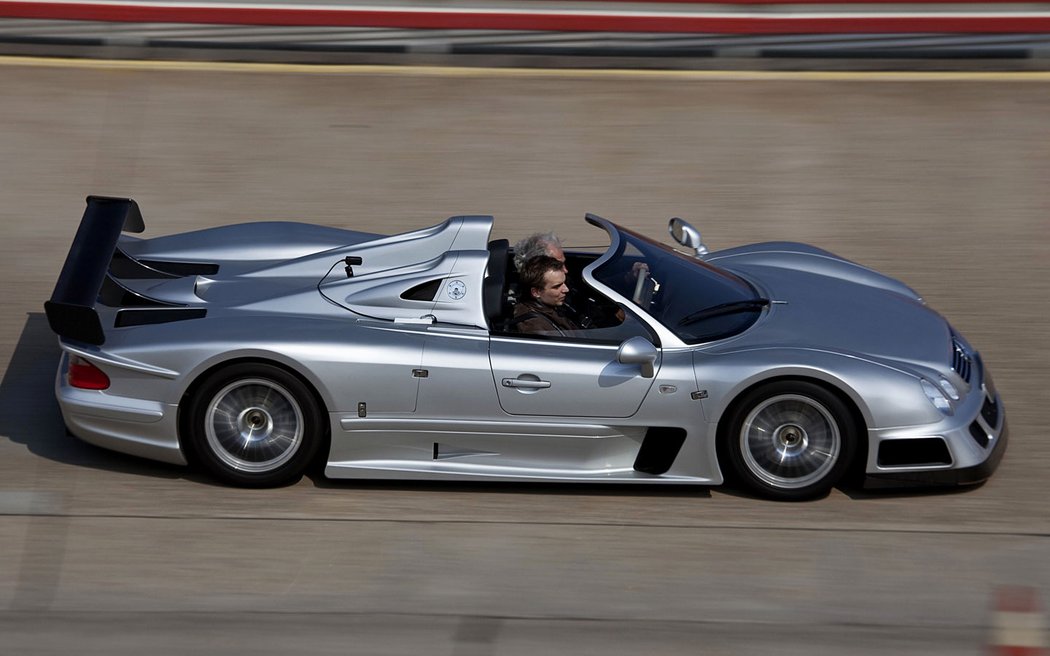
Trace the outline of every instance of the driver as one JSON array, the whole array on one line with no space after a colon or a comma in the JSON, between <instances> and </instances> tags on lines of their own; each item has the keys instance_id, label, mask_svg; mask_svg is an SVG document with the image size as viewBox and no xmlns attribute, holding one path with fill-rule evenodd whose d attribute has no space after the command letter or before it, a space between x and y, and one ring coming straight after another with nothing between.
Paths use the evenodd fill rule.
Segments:
<instances>
[{"instance_id":1,"label":"driver","mask_svg":"<svg viewBox=\"0 0 1050 656\"><path fill-rule=\"evenodd\" d=\"M568 336L580 328L565 312L565 299L569 290L565 282L566 277L563 263L548 255L538 255L526 261L520 272L522 290L527 290L526 296L515 305L513 318L510 323L512 329L523 333Z\"/></svg>"},{"instance_id":2,"label":"driver","mask_svg":"<svg viewBox=\"0 0 1050 656\"><path fill-rule=\"evenodd\" d=\"M524 283L523 272L529 262L536 258L545 256L558 262L564 275L567 291L558 306L560 316L574 323L577 330L620 325L625 319L622 308L601 303L587 293L582 280L578 275L571 274L566 263L566 257L561 239L552 231L531 235L517 242L514 248L514 264L521 280L520 286L512 288L511 297L516 301L519 296L526 302L530 296Z\"/></svg>"}]
</instances>

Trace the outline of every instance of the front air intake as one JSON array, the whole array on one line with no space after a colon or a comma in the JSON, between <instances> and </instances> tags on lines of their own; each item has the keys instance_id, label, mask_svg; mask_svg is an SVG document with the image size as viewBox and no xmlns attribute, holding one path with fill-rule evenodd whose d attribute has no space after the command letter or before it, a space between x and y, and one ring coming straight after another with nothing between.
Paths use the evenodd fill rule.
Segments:
<instances>
[{"instance_id":1,"label":"front air intake","mask_svg":"<svg viewBox=\"0 0 1050 656\"><path fill-rule=\"evenodd\" d=\"M985 396L981 411L981 415L989 427L993 429L998 425L999 413L999 406L996 399Z\"/></svg>"},{"instance_id":2,"label":"front air intake","mask_svg":"<svg viewBox=\"0 0 1050 656\"><path fill-rule=\"evenodd\" d=\"M990 437L988 433L980 424L976 419L969 426L969 431L971 436L978 445L983 448L987 448L990 441Z\"/></svg>"},{"instance_id":3,"label":"front air intake","mask_svg":"<svg viewBox=\"0 0 1050 656\"><path fill-rule=\"evenodd\" d=\"M937 437L927 438L886 440L880 443L877 462L879 467L902 467L950 465L952 460L949 450L943 438Z\"/></svg>"}]
</instances>

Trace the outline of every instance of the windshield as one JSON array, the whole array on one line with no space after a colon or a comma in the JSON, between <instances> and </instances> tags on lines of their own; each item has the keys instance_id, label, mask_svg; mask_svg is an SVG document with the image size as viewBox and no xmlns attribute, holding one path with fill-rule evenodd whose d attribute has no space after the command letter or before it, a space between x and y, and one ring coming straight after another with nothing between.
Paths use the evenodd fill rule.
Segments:
<instances>
[{"instance_id":1,"label":"windshield","mask_svg":"<svg viewBox=\"0 0 1050 656\"><path fill-rule=\"evenodd\" d=\"M616 252L593 272L595 279L619 293L656 319L686 343L700 343L738 334L754 323L769 300L759 297L751 285L740 277L682 253L627 229L615 226L620 238Z\"/></svg>"}]
</instances>

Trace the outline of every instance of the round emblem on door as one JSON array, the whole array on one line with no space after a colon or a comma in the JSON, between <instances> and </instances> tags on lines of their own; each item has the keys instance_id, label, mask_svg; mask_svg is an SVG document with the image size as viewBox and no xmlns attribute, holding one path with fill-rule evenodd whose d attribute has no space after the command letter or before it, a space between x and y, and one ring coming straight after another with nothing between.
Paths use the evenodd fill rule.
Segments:
<instances>
[{"instance_id":1,"label":"round emblem on door","mask_svg":"<svg viewBox=\"0 0 1050 656\"><path fill-rule=\"evenodd\" d=\"M454 300L460 300L466 295L466 284L459 280L451 280L446 287L446 293L448 297Z\"/></svg>"}]
</instances>

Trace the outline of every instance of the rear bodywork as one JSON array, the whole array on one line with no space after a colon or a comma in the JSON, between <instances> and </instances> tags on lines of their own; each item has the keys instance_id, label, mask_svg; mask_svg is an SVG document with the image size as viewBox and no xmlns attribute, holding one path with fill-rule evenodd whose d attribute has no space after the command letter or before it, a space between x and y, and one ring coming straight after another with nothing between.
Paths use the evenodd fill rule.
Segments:
<instances>
[{"instance_id":1,"label":"rear bodywork","mask_svg":"<svg viewBox=\"0 0 1050 656\"><path fill-rule=\"evenodd\" d=\"M978 353L906 285L819 249L792 243L759 244L708 254L705 262L739 276L771 302L746 330L726 339L691 344L596 276L626 234L598 216L589 219L610 236L610 250L601 256L575 255L584 285L625 310L658 350L653 377L640 376L638 366L620 363L615 342L523 339L496 329L513 272L505 243L489 242L491 216L460 216L409 234L387 236L288 222L242 224L150 239L133 237L145 228L138 206L131 200L92 196L46 312L63 350L55 388L66 424L74 435L99 446L180 465L188 462L180 434L180 410L206 374L236 362L267 362L283 368L307 383L328 415L327 476L338 478L530 480L719 484L724 479L719 462L720 423L745 392L771 380L814 380L846 400L864 440L860 466L869 476L911 481L966 483L986 479L1002 454L1006 437L1003 404ZM83 358L106 373L111 384L104 391L74 388L67 374L71 357ZM937 410L923 393L922 382L944 378L960 392L947 413ZM531 390L512 387L531 376L552 383L551 389Z\"/></svg>"}]
</instances>

